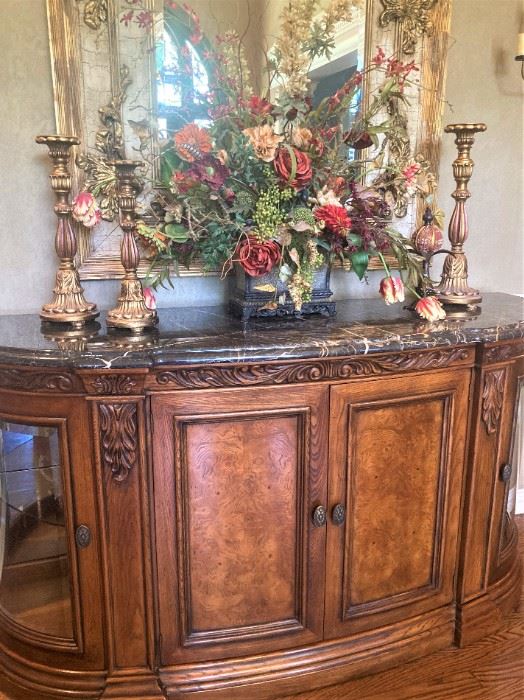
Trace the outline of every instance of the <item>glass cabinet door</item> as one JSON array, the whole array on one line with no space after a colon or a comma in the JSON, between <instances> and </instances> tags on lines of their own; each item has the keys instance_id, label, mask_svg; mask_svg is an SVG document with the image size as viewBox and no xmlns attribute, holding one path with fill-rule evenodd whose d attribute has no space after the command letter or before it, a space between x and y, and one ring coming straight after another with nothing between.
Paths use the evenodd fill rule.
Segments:
<instances>
[{"instance_id":1,"label":"glass cabinet door","mask_svg":"<svg viewBox=\"0 0 524 700\"><path fill-rule=\"evenodd\" d=\"M59 433L57 427L33 426L0 420L0 606L5 614L21 626L50 636L70 639L74 637L70 575L70 565L67 542Z\"/></svg>"}]
</instances>

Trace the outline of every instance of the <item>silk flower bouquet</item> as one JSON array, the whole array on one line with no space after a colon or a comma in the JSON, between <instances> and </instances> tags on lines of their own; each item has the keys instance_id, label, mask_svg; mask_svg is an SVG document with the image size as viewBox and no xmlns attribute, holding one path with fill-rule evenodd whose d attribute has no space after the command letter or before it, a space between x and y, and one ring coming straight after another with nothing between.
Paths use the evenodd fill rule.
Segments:
<instances>
[{"instance_id":1,"label":"silk flower bouquet","mask_svg":"<svg viewBox=\"0 0 524 700\"><path fill-rule=\"evenodd\" d=\"M356 0L333 0L326 11L318 13L318 0L290 0L281 13L281 33L267 61L267 88L263 96L253 93L247 64L239 37L231 31L203 52L211 77L209 91L199 97L211 120L205 126L189 120L164 144L161 156L161 182L151 206L154 222L139 221L138 233L155 252L151 265L152 287L169 281L172 268L198 257L207 269L221 269L224 277L236 262L251 277L261 277L276 269L280 280L285 284L297 312L311 297L314 272L337 257L351 263L352 270L363 280L371 259L378 257L386 273L379 290L387 304L405 300L402 273L394 278L383 254L392 251L410 289L425 288L421 259L409 241L391 227L391 212L383 197L385 183L409 189L415 197L426 174L422 165L414 161L396 173L387 163L388 142L398 136L399 123L387 114L393 100L405 102L404 88L418 67L387 56L380 47L366 70L354 72L335 93L313 104L308 73L314 59L331 56L337 23L351 21ZM358 110L350 128L343 130L342 119L357 105L365 77L374 87L366 108ZM203 39L196 14L190 11L191 41L197 47ZM443 312L435 296L421 301L430 306L430 318L442 318ZM259 289L276 294L269 306L278 307L277 288L263 283ZM365 151L366 158L349 157Z\"/></svg>"}]
</instances>

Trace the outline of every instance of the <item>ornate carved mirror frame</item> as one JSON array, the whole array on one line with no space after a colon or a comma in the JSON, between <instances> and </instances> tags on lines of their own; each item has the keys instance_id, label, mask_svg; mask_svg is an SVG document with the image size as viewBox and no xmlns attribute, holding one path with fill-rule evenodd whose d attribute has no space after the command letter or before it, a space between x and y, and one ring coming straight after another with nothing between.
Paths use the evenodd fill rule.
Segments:
<instances>
[{"instance_id":1,"label":"ornate carved mirror frame","mask_svg":"<svg viewBox=\"0 0 524 700\"><path fill-rule=\"evenodd\" d=\"M77 135L82 141L76 155L85 169L75 168L73 186L76 191L83 187L90 170L103 178L106 161L116 157L135 157L140 145L140 124L144 117L154 113L153 81L154 65L153 37L145 38L138 59L129 33L124 37L120 3L116 0L46 0L54 90L57 133ZM380 45L389 54L397 53L404 61L414 59L420 67L420 81L424 89L411 96L409 109L398 117L405 120L407 138L393 147L390 156L401 161L419 153L428 163L433 174L438 172L442 127L441 120L446 70L446 59L452 0L366 0L366 62ZM94 246L91 232L80 226L78 232L79 245L78 262L81 279L109 279L123 276L119 253L119 234L114 223L107 222L103 233ZM414 229L417 219L417 206L406 205L398 193L394 194L398 228L407 235ZM142 6L152 11L157 10L161 0L142 0ZM188 270L180 270L181 275L203 275L201 268L195 264ZM109 212L114 205L109 195L104 204Z\"/></svg>"}]
</instances>

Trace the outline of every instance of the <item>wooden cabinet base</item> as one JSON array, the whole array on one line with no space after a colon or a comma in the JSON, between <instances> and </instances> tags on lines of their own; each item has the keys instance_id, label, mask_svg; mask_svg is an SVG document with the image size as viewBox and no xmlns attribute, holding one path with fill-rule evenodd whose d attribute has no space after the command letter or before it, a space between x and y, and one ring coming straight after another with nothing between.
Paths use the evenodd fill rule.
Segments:
<instances>
[{"instance_id":1,"label":"wooden cabinet base","mask_svg":"<svg viewBox=\"0 0 524 700\"><path fill-rule=\"evenodd\" d=\"M375 354L369 356L260 364L257 370L244 366L162 370L102 369L70 376L9 368L0 391L0 496L11 508L11 519L0 510L0 551L0 673L28 700L270 700L370 675L456 645L464 646L498 630L518 601L522 573L511 509L516 470L511 467L519 395L524 395L524 343Z\"/></svg>"},{"instance_id":2,"label":"wooden cabinet base","mask_svg":"<svg viewBox=\"0 0 524 700\"><path fill-rule=\"evenodd\" d=\"M452 645L454 630L454 608L450 606L444 609L364 634L293 650L248 658L215 662L211 664L191 664L179 669L161 670L160 675L169 700L193 697L199 700L243 700L248 697L259 700L266 700L334 684L356 677L383 670Z\"/></svg>"},{"instance_id":3,"label":"wooden cabinet base","mask_svg":"<svg viewBox=\"0 0 524 700\"><path fill-rule=\"evenodd\" d=\"M505 617L518 608L521 594L522 566L519 559L516 555L513 565L507 574L501 579L490 586L485 594L466 603L459 608L457 616L457 623L456 642L458 646L464 647L477 641L499 630Z\"/></svg>"}]
</instances>

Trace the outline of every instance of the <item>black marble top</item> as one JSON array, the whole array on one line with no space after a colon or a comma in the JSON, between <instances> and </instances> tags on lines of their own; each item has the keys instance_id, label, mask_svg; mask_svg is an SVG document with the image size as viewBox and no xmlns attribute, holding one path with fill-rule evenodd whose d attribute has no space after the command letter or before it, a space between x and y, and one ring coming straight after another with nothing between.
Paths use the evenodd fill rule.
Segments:
<instances>
[{"instance_id":1,"label":"black marble top","mask_svg":"<svg viewBox=\"0 0 524 700\"><path fill-rule=\"evenodd\" d=\"M156 330L147 336L133 337L121 332L108 333L103 322L92 329L72 333L54 325L43 327L37 315L0 316L0 364L86 368L137 368L163 365L261 361L357 355L380 352L439 347L524 337L524 299L506 294L485 294L479 316L463 319L450 318L433 324L425 322L398 304L388 307L379 299L338 301L336 317L330 318L318 316L302 318L252 320L246 324L231 317L225 307L159 309L160 322Z\"/></svg>"}]
</instances>

